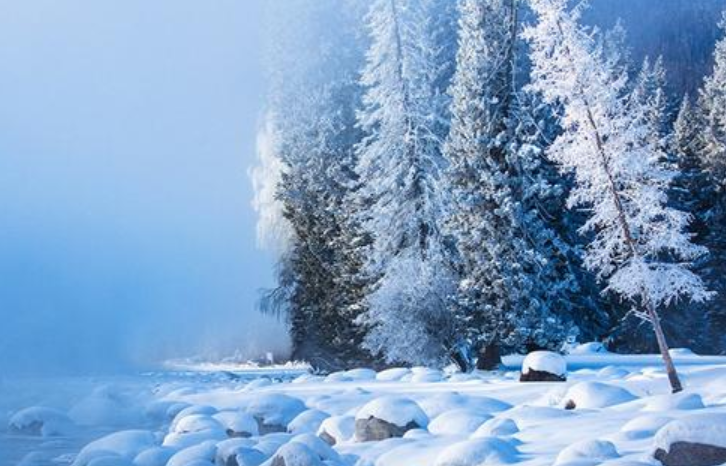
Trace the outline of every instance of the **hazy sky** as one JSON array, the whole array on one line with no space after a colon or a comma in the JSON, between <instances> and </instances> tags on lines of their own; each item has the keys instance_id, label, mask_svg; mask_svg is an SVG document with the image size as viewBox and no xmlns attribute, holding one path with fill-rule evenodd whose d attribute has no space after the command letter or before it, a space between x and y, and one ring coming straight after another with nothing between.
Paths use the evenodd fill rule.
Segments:
<instances>
[{"instance_id":1,"label":"hazy sky","mask_svg":"<svg viewBox=\"0 0 726 466\"><path fill-rule=\"evenodd\" d=\"M0 0L0 368L64 369L97 370L100 362L125 363L176 354L281 346L285 341L283 329L273 321L260 317L254 308L257 290L272 283L271 256L256 250L251 188L246 171L254 161L254 143L264 92L261 58L262 0Z\"/></svg>"}]
</instances>

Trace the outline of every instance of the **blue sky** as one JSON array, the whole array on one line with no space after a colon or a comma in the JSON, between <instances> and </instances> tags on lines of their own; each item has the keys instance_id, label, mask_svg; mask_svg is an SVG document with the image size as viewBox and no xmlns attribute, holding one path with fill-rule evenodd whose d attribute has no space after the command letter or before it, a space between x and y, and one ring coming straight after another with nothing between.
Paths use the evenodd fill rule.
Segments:
<instances>
[{"instance_id":1,"label":"blue sky","mask_svg":"<svg viewBox=\"0 0 726 466\"><path fill-rule=\"evenodd\" d=\"M161 357L199 352L230 352L235 348L278 348L286 344L281 325L257 315L254 305L258 289L272 284L272 257L256 249L251 187L245 171L254 161L254 142L265 90L261 51L263 16L261 0L63 0L0 0L0 368L97 370L104 365L145 362Z\"/></svg>"}]
</instances>

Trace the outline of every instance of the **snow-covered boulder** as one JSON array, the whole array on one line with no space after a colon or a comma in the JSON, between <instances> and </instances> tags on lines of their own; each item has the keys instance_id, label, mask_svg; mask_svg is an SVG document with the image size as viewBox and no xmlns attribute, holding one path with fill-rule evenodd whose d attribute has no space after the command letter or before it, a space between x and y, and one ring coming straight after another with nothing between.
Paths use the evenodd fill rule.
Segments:
<instances>
[{"instance_id":1,"label":"snow-covered boulder","mask_svg":"<svg viewBox=\"0 0 726 466\"><path fill-rule=\"evenodd\" d=\"M463 408L460 408L445 412L432 420L428 426L429 432L436 435L445 435L450 436L459 435L468 436L474 432L485 422L493 417L485 413Z\"/></svg>"},{"instance_id":2,"label":"snow-covered boulder","mask_svg":"<svg viewBox=\"0 0 726 466\"><path fill-rule=\"evenodd\" d=\"M435 466L476 466L510 464L518 461L519 453L517 449L508 442L494 437L485 437L469 440L453 444L442 451L435 460Z\"/></svg>"},{"instance_id":3,"label":"snow-covered boulder","mask_svg":"<svg viewBox=\"0 0 726 466\"><path fill-rule=\"evenodd\" d=\"M225 430L226 434L230 437L241 438L245 438L259 435L259 427L256 419L251 415L245 412L237 411L222 411L212 416Z\"/></svg>"},{"instance_id":4,"label":"snow-covered boulder","mask_svg":"<svg viewBox=\"0 0 726 466\"><path fill-rule=\"evenodd\" d=\"M213 464L216 455L217 449L215 441L206 441L199 444L184 449L174 454L168 461L166 466L189 466L190 464L200 462L208 464Z\"/></svg>"},{"instance_id":5,"label":"snow-covered boulder","mask_svg":"<svg viewBox=\"0 0 726 466\"><path fill-rule=\"evenodd\" d=\"M211 406L203 405L187 405L180 410L173 416L172 421L170 427L170 432L175 432L177 424L183 419L188 416L197 415L202 415L211 416L219 411L217 409Z\"/></svg>"},{"instance_id":6,"label":"snow-covered boulder","mask_svg":"<svg viewBox=\"0 0 726 466\"><path fill-rule=\"evenodd\" d=\"M198 432L208 430L224 430L224 428L220 422L211 416L203 414L195 414L193 415L185 416L176 423L171 430L172 432L181 434Z\"/></svg>"},{"instance_id":7,"label":"snow-covered boulder","mask_svg":"<svg viewBox=\"0 0 726 466\"><path fill-rule=\"evenodd\" d=\"M647 399L647 404L642 410L648 412L662 412L672 410L695 410L704 409L705 406L700 395L695 393L686 393L683 392L679 393L654 396Z\"/></svg>"},{"instance_id":8,"label":"snow-covered boulder","mask_svg":"<svg viewBox=\"0 0 726 466\"><path fill-rule=\"evenodd\" d=\"M608 460L619 458L620 456L614 444L608 441L600 440L584 440L570 445L561 451L558 455L555 462L555 466L563 466L569 464L576 464L580 466L590 465L597 466Z\"/></svg>"},{"instance_id":9,"label":"snow-covered boulder","mask_svg":"<svg viewBox=\"0 0 726 466\"><path fill-rule=\"evenodd\" d=\"M622 380L626 378L631 373L626 369L621 367L613 366L607 366L597 371L597 378L601 380L606 379L613 379Z\"/></svg>"},{"instance_id":10,"label":"snow-covered boulder","mask_svg":"<svg viewBox=\"0 0 726 466\"><path fill-rule=\"evenodd\" d=\"M66 414L58 410L51 408L36 406L23 409L16 413L10 418L8 426L11 431L28 435L36 435L46 437L50 436L65 435L72 429L74 424Z\"/></svg>"},{"instance_id":11,"label":"snow-covered boulder","mask_svg":"<svg viewBox=\"0 0 726 466\"><path fill-rule=\"evenodd\" d=\"M499 437L510 436L520 432L517 424L514 420L507 418L495 418L487 421L483 424L472 434L472 438L478 438L492 436Z\"/></svg>"},{"instance_id":12,"label":"snow-covered boulder","mask_svg":"<svg viewBox=\"0 0 726 466\"><path fill-rule=\"evenodd\" d=\"M567 365L564 357L557 353L546 351L536 351L527 355L523 361L520 378L520 382L559 382L566 381L567 375Z\"/></svg>"},{"instance_id":13,"label":"snow-covered boulder","mask_svg":"<svg viewBox=\"0 0 726 466\"><path fill-rule=\"evenodd\" d=\"M638 398L627 390L623 388L616 386L598 382L582 382L570 387L565 396L565 406L571 409L595 409L604 408L632 401Z\"/></svg>"},{"instance_id":14,"label":"snow-covered boulder","mask_svg":"<svg viewBox=\"0 0 726 466\"><path fill-rule=\"evenodd\" d=\"M670 422L672 418L663 416L651 415L646 415L633 418L621 427L621 435L628 440L634 440L653 437L657 431Z\"/></svg>"},{"instance_id":15,"label":"snow-covered boulder","mask_svg":"<svg viewBox=\"0 0 726 466\"><path fill-rule=\"evenodd\" d=\"M402 436L406 431L416 428L426 427L428 423L428 417L416 402L408 398L393 396L383 396L372 401L361 408L356 415L355 422L355 439L360 442L382 440Z\"/></svg>"},{"instance_id":16,"label":"snow-covered boulder","mask_svg":"<svg viewBox=\"0 0 726 466\"><path fill-rule=\"evenodd\" d=\"M325 419L321 424L317 434L320 438L330 445L334 445L352 440L355 434L355 416L344 415L342 416L333 416Z\"/></svg>"},{"instance_id":17,"label":"snow-covered boulder","mask_svg":"<svg viewBox=\"0 0 726 466\"><path fill-rule=\"evenodd\" d=\"M444 380L444 374L439 370L430 368L422 367L412 367L409 381L413 383L430 383L439 382Z\"/></svg>"},{"instance_id":18,"label":"snow-covered boulder","mask_svg":"<svg viewBox=\"0 0 726 466\"><path fill-rule=\"evenodd\" d=\"M670 422L657 432L654 440L655 446L654 457L666 466L714 466L726 463L726 414L720 413L709 413L688 416L684 418Z\"/></svg>"},{"instance_id":19,"label":"snow-covered boulder","mask_svg":"<svg viewBox=\"0 0 726 466\"><path fill-rule=\"evenodd\" d=\"M155 436L151 431L137 430L129 430L125 431L119 431L101 438L90 443L83 448L77 456L72 464L74 466L88 466L90 462L94 459L106 456L118 456L132 460L140 453L157 445L157 441Z\"/></svg>"},{"instance_id":20,"label":"snow-covered boulder","mask_svg":"<svg viewBox=\"0 0 726 466\"><path fill-rule=\"evenodd\" d=\"M376 377L377 380L386 382L399 381L411 373L410 369L406 368L389 368L378 373Z\"/></svg>"},{"instance_id":21,"label":"snow-covered boulder","mask_svg":"<svg viewBox=\"0 0 726 466\"><path fill-rule=\"evenodd\" d=\"M340 458L338 453L327 443L315 435L306 433L294 437L289 441L303 444L309 448L312 451L317 454L320 459L324 461L338 461Z\"/></svg>"},{"instance_id":22,"label":"snow-covered boulder","mask_svg":"<svg viewBox=\"0 0 726 466\"><path fill-rule=\"evenodd\" d=\"M135 466L165 466L169 460L177 451L176 449L169 447L158 446L160 447L154 447L145 450L140 453L134 458L133 462Z\"/></svg>"},{"instance_id":23,"label":"snow-covered boulder","mask_svg":"<svg viewBox=\"0 0 726 466\"><path fill-rule=\"evenodd\" d=\"M88 466L134 466L131 460L127 458L114 455L110 456L103 456L95 458L88 463Z\"/></svg>"},{"instance_id":24,"label":"snow-covered boulder","mask_svg":"<svg viewBox=\"0 0 726 466\"><path fill-rule=\"evenodd\" d=\"M325 419L331 416L330 415L322 411L315 409L311 409L301 413L292 420L288 425L288 432L293 434L310 433L316 433Z\"/></svg>"},{"instance_id":25,"label":"snow-covered boulder","mask_svg":"<svg viewBox=\"0 0 726 466\"><path fill-rule=\"evenodd\" d=\"M286 432L288 424L297 416L308 408L304 404L300 399L283 394L277 393L266 393L255 397L246 407L246 411L257 419L259 426L259 433L262 435L273 432Z\"/></svg>"},{"instance_id":26,"label":"snow-covered boulder","mask_svg":"<svg viewBox=\"0 0 726 466\"><path fill-rule=\"evenodd\" d=\"M291 442L282 446L274 456L269 461L265 462L263 466L324 466L324 463L316 453L303 443Z\"/></svg>"},{"instance_id":27,"label":"snow-covered boulder","mask_svg":"<svg viewBox=\"0 0 726 466\"><path fill-rule=\"evenodd\" d=\"M567 352L568 354L573 355L584 355L603 354L607 354L608 351L604 344L600 342L589 342L570 347Z\"/></svg>"}]
</instances>

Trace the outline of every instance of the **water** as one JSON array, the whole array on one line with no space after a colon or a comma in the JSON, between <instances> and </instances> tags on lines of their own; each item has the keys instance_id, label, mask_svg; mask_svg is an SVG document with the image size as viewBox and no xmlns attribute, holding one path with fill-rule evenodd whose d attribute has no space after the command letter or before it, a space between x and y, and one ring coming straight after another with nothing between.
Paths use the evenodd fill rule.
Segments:
<instances>
[{"instance_id":1,"label":"water","mask_svg":"<svg viewBox=\"0 0 726 466\"><path fill-rule=\"evenodd\" d=\"M0 378L0 466L65 466L70 464L83 446L96 439L118 430L135 429L161 430L165 421L151 418L145 411L148 405L165 394L180 388L240 387L253 380L264 377L280 380L289 380L303 373L305 369L285 369L233 370L220 371L208 370L163 371L107 376L76 376ZM87 425L79 426L64 436L46 438L13 432L8 429L8 422L14 413L29 406L42 406L54 408L71 414L74 419L83 419Z\"/></svg>"}]
</instances>

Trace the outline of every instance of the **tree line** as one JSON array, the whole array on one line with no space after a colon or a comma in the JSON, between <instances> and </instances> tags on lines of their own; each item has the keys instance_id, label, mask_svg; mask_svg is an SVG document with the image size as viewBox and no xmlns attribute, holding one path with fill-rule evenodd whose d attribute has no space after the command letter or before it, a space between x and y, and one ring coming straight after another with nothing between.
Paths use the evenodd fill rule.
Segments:
<instances>
[{"instance_id":1,"label":"tree line","mask_svg":"<svg viewBox=\"0 0 726 466\"><path fill-rule=\"evenodd\" d=\"M277 238L278 286L264 293L260 308L288 319L294 356L326 370L362 364L457 364L463 369L494 367L501 352L558 349L575 341L603 340L613 348L633 351L660 350L668 364L667 341L717 353L726 350L725 268L726 233L726 39L716 43L713 68L695 95L672 96L663 61L656 56L634 64L622 24L603 31L583 24L584 7L562 0L319 0L296 0L271 11L278 27L272 32L268 108L260 136L260 165L253 170L262 236Z\"/></svg>"}]
</instances>

